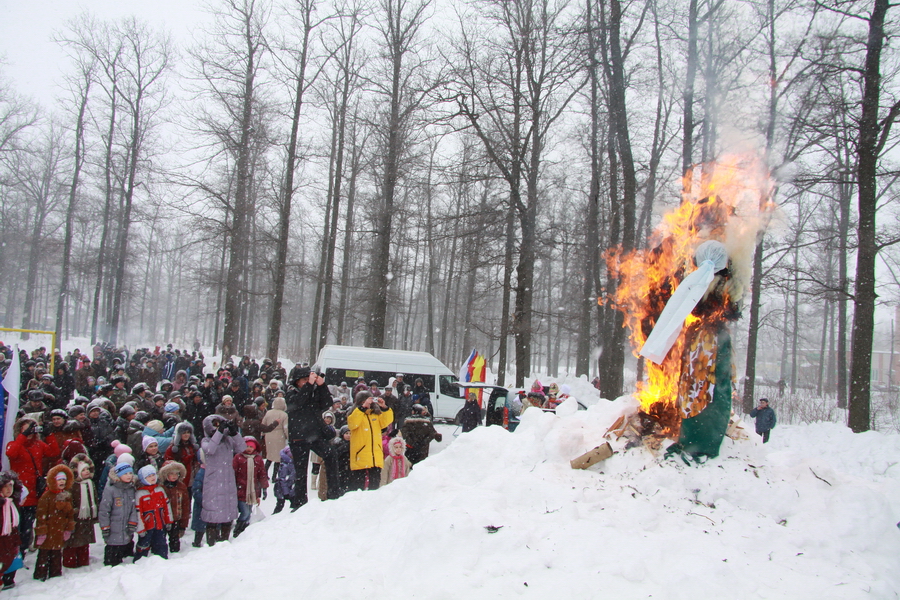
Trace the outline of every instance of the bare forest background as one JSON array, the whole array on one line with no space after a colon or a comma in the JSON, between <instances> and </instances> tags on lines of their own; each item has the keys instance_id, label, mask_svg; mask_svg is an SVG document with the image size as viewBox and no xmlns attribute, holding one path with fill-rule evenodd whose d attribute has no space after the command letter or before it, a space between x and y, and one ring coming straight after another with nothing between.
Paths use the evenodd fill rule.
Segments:
<instances>
[{"instance_id":1,"label":"bare forest background","mask_svg":"<svg viewBox=\"0 0 900 600\"><path fill-rule=\"evenodd\" d=\"M172 342L181 347L212 346L216 355L286 356L310 360L326 342L424 350L455 366L474 346L487 356L499 382L520 385L531 373L599 375L604 398L630 391L641 370L628 348L620 314L603 301L618 284L602 256L609 247L641 248L662 214L680 203L681 175L735 151L762 158L773 172L778 216L755 246L752 287L734 331L744 411L763 393L815 399L794 406L827 419L839 413L856 432L885 425L897 411L892 327L876 329L876 309L898 303L897 135L892 126L900 111L900 54L894 46L900 12L885 0L471 0L215 0L192 44L176 45L169 33L135 17L111 20L82 13L52 35L68 57L55 106L40 106L2 78L0 96L0 324L131 346ZM886 374L873 367L873 351L890 355Z\"/></svg>"}]
</instances>

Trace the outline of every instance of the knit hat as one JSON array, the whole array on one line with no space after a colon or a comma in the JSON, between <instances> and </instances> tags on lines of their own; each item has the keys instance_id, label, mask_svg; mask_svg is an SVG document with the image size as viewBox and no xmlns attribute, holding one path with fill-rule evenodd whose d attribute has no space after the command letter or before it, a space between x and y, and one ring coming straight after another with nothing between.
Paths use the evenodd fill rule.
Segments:
<instances>
[{"instance_id":1,"label":"knit hat","mask_svg":"<svg viewBox=\"0 0 900 600\"><path fill-rule=\"evenodd\" d=\"M114 454L118 457L124 454L132 454L132 449L127 445L120 442L114 445Z\"/></svg>"},{"instance_id":2,"label":"knit hat","mask_svg":"<svg viewBox=\"0 0 900 600\"><path fill-rule=\"evenodd\" d=\"M68 411L68 416L71 418L75 418L77 415L85 413L85 407L77 405L72 407Z\"/></svg>"},{"instance_id":3,"label":"knit hat","mask_svg":"<svg viewBox=\"0 0 900 600\"><path fill-rule=\"evenodd\" d=\"M138 470L138 476L141 483L147 485L148 483L147 478L152 475L157 475L157 471L155 467L151 465L147 465Z\"/></svg>"},{"instance_id":4,"label":"knit hat","mask_svg":"<svg viewBox=\"0 0 900 600\"><path fill-rule=\"evenodd\" d=\"M142 441L142 448L145 453L149 447L154 444L158 445L158 441L154 437L150 436L143 436Z\"/></svg>"},{"instance_id":5,"label":"knit hat","mask_svg":"<svg viewBox=\"0 0 900 600\"><path fill-rule=\"evenodd\" d=\"M159 420L151 420L145 425L149 428L153 430L158 433L162 433L164 430L164 424Z\"/></svg>"},{"instance_id":6,"label":"knit hat","mask_svg":"<svg viewBox=\"0 0 900 600\"><path fill-rule=\"evenodd\" d=\"M242 439L244 439L246 445L253 445L255 452L258 452L260 446L258 441L255 437L251 436L246 436Z\"/></svg>"},{"instance_id":7,"label":"knit hat","mask_svg":"<svg viewBox=\"0 0 900 600\"><path fill-rule=\"evenodd\" d=\"M167 413L172 413L177 412L180 408L180 407L177 403L173 402L167 402L164 407L164 411Z\"/></svg>"},{"instance_id":8,"label":"knit hat","mask_svg":"<svg viewBox=\"0 0 900 600\"><path fill-rule=\"evenodd\" d=\"M131 465L127 463L122 463L116 465L113 470L116 475L120 477L125 474L133 473L133 469Z\"/></svg>"},{"instance_id":9,"label":"knit hat","mask_svg":"<svg viewBox=\"0 0 900 600\"><path fill-rule=\"evenodd\" d=\"M120 455L117 459L116 465L123 464L127 464L133 466L135 459L133 455L129 453L125 453Z\"/></svg>"}]
</instances>

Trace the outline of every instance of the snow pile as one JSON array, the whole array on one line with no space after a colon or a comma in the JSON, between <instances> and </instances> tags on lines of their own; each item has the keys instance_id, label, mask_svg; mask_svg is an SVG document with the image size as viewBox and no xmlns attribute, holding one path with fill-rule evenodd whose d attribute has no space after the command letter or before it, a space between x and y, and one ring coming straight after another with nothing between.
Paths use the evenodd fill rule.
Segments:
<instances>
[{"instance_id":1,"label":"snow pile","mask_svg":"<svg viewBox=\"0 0 900 600\"><path fill-rule=\"evenodd\" d=\"M376 492L356 492L334 502L313 502L295 513L283 512L252 526L237 540L198 550L189 547L166 562L154 557L111 569L96 564L43 584L28 579L30 572L20 572L19 585L9 597L154 599L165 597L282 598L503 598L507 597L562 598L893 598L900 587L896 558L900 553L900 533L895 526L899 513L888 500L900 497L900 436L875 433L852 435L846 428L829 424L777 428L765 448L757 439L738 443L726 438L721 457L696 468L675 460L662 461L642 449L620 453L587 471L571 470L569 460L598 444L609 425L632 404L625 398L562 417L529 409L515 434L493 426L462 435L416 468L410 476ZM103 548L96 544L91 553L98 562Z\"/></svg>"}]
</instances>

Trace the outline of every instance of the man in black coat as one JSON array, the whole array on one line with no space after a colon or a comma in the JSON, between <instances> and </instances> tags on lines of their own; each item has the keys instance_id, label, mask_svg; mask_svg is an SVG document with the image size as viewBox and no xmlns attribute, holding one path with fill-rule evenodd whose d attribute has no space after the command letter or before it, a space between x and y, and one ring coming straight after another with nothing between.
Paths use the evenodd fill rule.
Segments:
<instances>
[{"instance_id":1,"label":"man in black coat","mask_svg":"<svg viewBox=\"0 0 900 600\"><path fill-rule=\"evenodd\" d=\"M327 476L328 498L334 499L340 496L340 478L330 476L338 473L337 461L330 442L334 435L325 425L322 413L332 407L332 397L321 375L311 373L309 367L294 367L289 376L289 384L285 399L288 418L289 445L292 453L296 476L294 496L291 500L291 510L295 510L308 502L308 487L307 478L309 454L311 450L324 459Z\"/></svg>"},{"instance_id":2,"label":"man in black coat","mask_svg":"<svg viewBox=\"0 0 900 600\"><path fill-rule=\"evenodd\" d=\"M776 425L776 418L774 410L768 404L768 400L764 398L759 400L759 405L750 412L750 416L756 418L755 427L757 434L761 435L764 443L768 442L771 429Z\"/></svg>"}]
</instances>

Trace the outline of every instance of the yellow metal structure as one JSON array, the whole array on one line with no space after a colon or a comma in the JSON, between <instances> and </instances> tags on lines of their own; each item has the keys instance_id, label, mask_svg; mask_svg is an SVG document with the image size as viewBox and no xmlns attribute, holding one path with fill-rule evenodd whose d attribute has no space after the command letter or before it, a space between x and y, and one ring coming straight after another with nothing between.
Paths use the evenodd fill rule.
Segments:
<instances>
[{"instance_id":1,"label":"yellow metal structure","mask_svg":"<svg viewBox=\"0 0 900 600\"><path fill-rule=\"evenodd\" d=\"M55 353L57 346L57 339L55 331L31 330L27 329L5 328L0 328L0 331L5 332L33 333L38 334L48 334L52 337L50 353L50 368L49 373L55 377Z\"/></svg>"}]
</instances>

